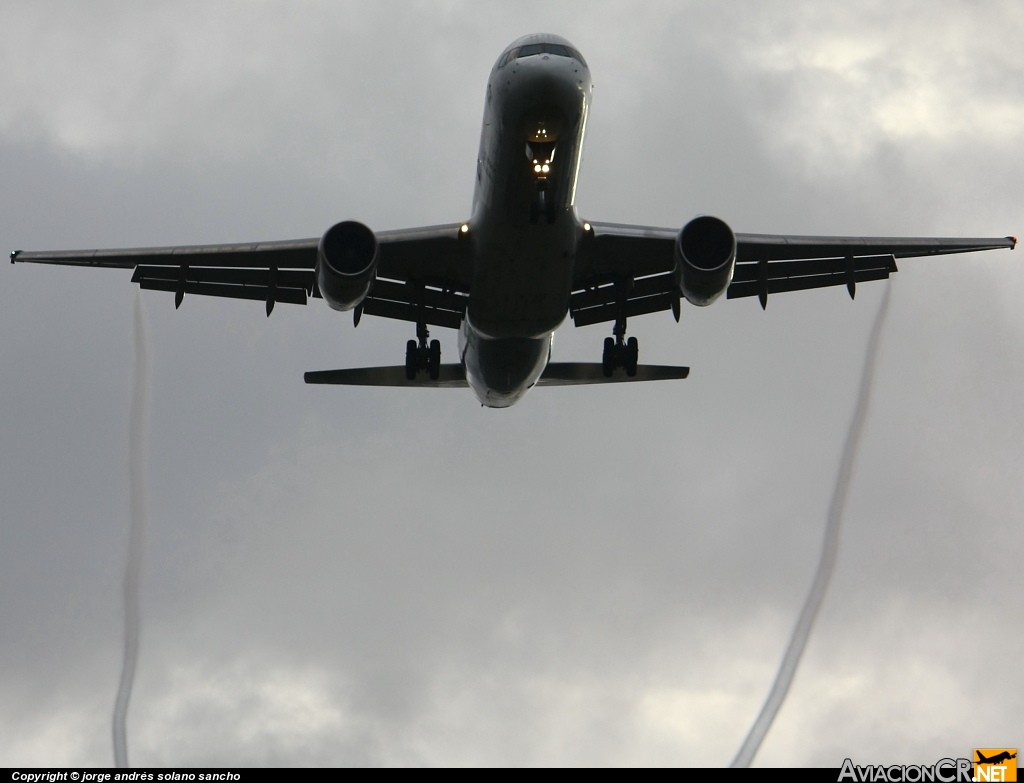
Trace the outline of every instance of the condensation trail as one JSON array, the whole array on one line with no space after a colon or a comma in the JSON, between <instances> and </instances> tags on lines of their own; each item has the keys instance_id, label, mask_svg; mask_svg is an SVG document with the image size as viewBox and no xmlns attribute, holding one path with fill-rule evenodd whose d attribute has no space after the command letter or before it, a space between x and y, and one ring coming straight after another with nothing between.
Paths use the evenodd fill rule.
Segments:
<instances>
[{"instance_id":1,"label":"condensation trail","mask_svg":"<svg viewBox=\"0 0 1024 783\"><path fill-rule=\"evenodd\" d=\"M150 354L145 315L140 296L136 294L134 308L134 359L133 388L130 412L128 459L130 486L129 504L130 516L127 562L123 585L125 618L124 629L124 654L121 675L114 708L112 724L113 746L115 765L120 768L128 767L127 753L126 720L138 654L140 628L139 597L140 580L146 524L146 442L151 373Z\"/></svg>"},{"instance_id":2,"label":"condensation trail","mask_svg":"<svg viewBox=\"0 0 1024 783\"><path fill-rule=\"evenodd\" d=\"M837 558L842 518L857 450L869 407L876 360L882 327L887 313L890 299L890 288L888 284L878 310L868 344L856 406L844 446L829 511L820 561L809 592L767 699L731 765L735 768L745 768L750 765L784 701L823 599Z\"/></svg>"}]
</instances>

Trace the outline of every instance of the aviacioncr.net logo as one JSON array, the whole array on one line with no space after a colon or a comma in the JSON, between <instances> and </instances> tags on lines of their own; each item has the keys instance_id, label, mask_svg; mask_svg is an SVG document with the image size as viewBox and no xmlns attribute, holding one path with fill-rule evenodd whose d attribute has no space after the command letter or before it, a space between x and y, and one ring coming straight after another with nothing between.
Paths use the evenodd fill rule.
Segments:
<instances>
[{"instance_id":1,"label":"aviacioncr.net logo","mask_svg":"<svg viewBox=\"0 0 1024 783\"><path fill-rule=\"evenodd\" d=\"M965 758L944 758L931 765L855 765L848 757L843 763L838 779L838 783L849 781L853 783L971 783L975 780L972 774L972 760Z\"/></svg>"}]
</instances>

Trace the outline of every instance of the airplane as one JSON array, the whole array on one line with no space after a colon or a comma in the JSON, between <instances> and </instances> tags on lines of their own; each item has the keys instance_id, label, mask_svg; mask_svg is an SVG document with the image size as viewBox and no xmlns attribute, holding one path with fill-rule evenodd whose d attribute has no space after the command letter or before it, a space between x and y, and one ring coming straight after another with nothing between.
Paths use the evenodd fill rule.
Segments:
<instances>
[{"instance_id":1,"label":"airplane","mask_svg":"<svg viewBox=\"0 0 1024 783\"><path fill-rule=\"evenodd\" d=\"M628 318L670 309L678 323L682 300L703 308L725 298L758 297L764 309L770 294L844 284L853 299L858 283L886 279L897 270L895 259L1016 247L1016 238L881 238L740 234L716 216L697 216L679 229L580 220L575 205L577 179L592 94L591 74L583 55L566 39L549 33L521 37L503 50L488 77L471 213L467 221L431 227L378 231L350 219L333 225L319 238L238 244L74 251L14 251L10 261L134 269L132 280L142 288L174 292L176 309L186 293L264 301L268 317L277 303L306 304L309 298L321 298L336 311L352 311L356 327L364 314L403 320L416 324L416 339L407 341L405 365L307 372L306 383L386 386L471 387L482 406L511 407L535 386L686 378L689 367L638 364L638 340L626 336ZM611 322L600 363L551 362L553 333L569 315L577 327ZM440 341L430 339L428 327L458 329L458 364L441 364Z\"/></svg>"},{"instance_id":2,"label":"airplane","mask_svg":"<svg viewBox=\"0 0 1024 783\"><path fill-rule=\"evenodd\" d=\"M976 750L977 759L975 763L980 764L998 764L1005 761L1015 759L1018 755L1015 753L1011 753L1007 751L1003 751L990 758L986 758L981 752Z\"/></svg>"}]
</instances>

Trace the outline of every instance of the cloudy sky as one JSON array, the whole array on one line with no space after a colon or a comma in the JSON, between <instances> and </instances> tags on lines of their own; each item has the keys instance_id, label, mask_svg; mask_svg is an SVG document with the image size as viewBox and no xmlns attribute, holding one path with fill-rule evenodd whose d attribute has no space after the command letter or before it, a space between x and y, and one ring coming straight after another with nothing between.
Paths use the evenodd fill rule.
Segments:
<instances>
[{"instance_id":1,"label":"cloudy sky","mask_svg":"<svg viewBox=\"0 0 1024 783\"><path fill-rule=\"evenodd\" d=\"M303 386L303 370L400 362L412 325L365 317L358 329L317 300L303 308L191 297L175 312L171 294L144 292L154 359L149 461L150 523L142 590L143 640L128 723L129 759L137 765L728 764L763 701L814 570L827 508L881 285L778 295L764 312L749 298L632 320L644 362L690 364L685 383L537 390L511 410L481 409L468 390L369 390ZM383 230L467 218L486 75L503 46L523 33L548 30L568 37L588 58L596 86L578 192L581 217L679 227L697 213L718 214L739 231L892 235L1024 235L1024 8L1017 1L637 3L10 2L0 5L0 239L11 250L307 238L346 218ZM755 764L928 763L981 746L1024 745L1024 576L1024 270L1019 250L901 263L880 351L876 390L851 489L838 568L794 685ZM131 393L133 288L127 272L2 265L0 287L0 765L110 764L110 719L121 662L121 590L128 515L127 426ZM565 326L555 336L557 359L596 361L606 328ZM437 330L447 357L455 354L455 333Z\"/></svg>"}]
</instances>

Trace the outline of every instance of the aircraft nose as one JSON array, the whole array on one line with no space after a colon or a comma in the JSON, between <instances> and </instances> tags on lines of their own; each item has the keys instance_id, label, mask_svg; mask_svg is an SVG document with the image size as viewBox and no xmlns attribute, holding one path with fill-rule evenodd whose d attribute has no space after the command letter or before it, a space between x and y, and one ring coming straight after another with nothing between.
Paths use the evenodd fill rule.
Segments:
<instances>
[{"instance_id":1,"label":"aircraft nose","mask_svg":"<svg viewBox=\"0 0 1024 783\"><path fill-rule=\"evenodd\" d=\"M516 73L511 86L507 108L514 114L521 114L539 106L559 106L568 118L576 116L586 102L589 85L589 78L582 67L572 59L550 55L543 55L529 58L516 65Z\"/></svg>"},{"instance_id":2,"label":"aircraft nose","mask_svg":"<svg viewBox=\"0 0 1024 783\"><path fill-rule=\"evenodd\" d=\"M567 90L577 94L583 88L587 80L582 67L573 60L552 55L540 55L529 58L517 65L518 79L521 87L526 90L546 92Z\"/></svg>"}]
</instances>

